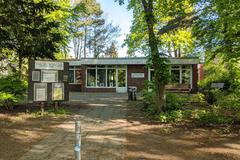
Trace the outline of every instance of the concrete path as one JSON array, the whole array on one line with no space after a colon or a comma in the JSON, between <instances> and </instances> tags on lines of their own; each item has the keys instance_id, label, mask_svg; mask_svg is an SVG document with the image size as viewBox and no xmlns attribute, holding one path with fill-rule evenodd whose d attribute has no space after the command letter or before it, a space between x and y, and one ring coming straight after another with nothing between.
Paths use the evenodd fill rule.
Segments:
<instances>
[{"instance_id":1,"label":"concrete path","mask_svg":"<svg viewBox=\"0 0 240 160\"><path fill-rule=\"evenodd\" d=\"M124 153L124 143L126 142L126 138L124 128L127 125L126 120L126 102L127 98L126 94L114 94L110 93L102 94L81 94L71 93L71 103L79 107L78 113L72 117L72 120L67 121L58 127L54 134L44 139L36 145L19 160L70 160L74 159L74 152L73 150L75 141L74 128L74 119L80 119L82 126L82 160L119 160L123 159Z\"/></svg>"}]
</instances>

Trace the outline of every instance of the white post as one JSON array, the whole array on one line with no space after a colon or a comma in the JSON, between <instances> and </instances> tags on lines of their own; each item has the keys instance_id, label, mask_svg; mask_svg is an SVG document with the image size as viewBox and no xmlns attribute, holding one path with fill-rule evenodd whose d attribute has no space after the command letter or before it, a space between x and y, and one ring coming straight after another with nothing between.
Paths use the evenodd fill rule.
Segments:
<instances>
[{"instance_id":1,"label":"white post","mask_svg":"<svg viewBox=\"0 0 240 160\"><path fill-rule=\"evenodd\" d=\"M75 132L76 136L75 134L76 139L74 151L75 151L75 160L81 160L81 126L80 121L76 121L75 124Z\"/></svg>"}]
</instances>

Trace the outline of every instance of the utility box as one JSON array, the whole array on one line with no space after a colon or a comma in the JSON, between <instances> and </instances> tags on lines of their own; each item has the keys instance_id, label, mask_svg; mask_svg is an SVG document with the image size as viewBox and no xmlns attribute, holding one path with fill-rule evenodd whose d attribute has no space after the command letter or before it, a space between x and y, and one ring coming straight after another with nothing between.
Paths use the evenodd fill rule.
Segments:
<instances>
[{"instance_id":1,"label":"utility box","mask_svg":"<svg viewBox=\"0 0 240 160\"><path fill-rule=\"evenodd\" d=\"M69 62L53 61L36 61L32 60L29 62L28 91L28 102L30 103L47 102L51 102L68 101L69 99L69 95L68 74Z\"/></svg>"}]
</instances>

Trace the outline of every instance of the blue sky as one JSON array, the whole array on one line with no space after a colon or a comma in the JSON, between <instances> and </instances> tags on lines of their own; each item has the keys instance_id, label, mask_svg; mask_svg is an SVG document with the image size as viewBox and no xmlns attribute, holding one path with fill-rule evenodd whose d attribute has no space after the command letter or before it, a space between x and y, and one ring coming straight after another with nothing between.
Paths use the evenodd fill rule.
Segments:
<instances>
[{"instance_id":1,"label":"blue sky","mask_svg":"<svg viewBox=\"0 0 240 160\"><path fill-rule=\"evenodd\" d=\"M108 22L112 22L114 25L118 25L121 29L121 34L119 38L117 39L119 43L119 57L123 57L126 56L127 48L128 47L121 48L121 46L123 43L126 36L130 31L131 24L132 18L132 12L127 10L126 7L128 6L124 5L120 6L117 2L114 2L114 0L97 0L101 5L102 8L104 12L104 16L105 16Z\"/></svg>"}]
</instances>

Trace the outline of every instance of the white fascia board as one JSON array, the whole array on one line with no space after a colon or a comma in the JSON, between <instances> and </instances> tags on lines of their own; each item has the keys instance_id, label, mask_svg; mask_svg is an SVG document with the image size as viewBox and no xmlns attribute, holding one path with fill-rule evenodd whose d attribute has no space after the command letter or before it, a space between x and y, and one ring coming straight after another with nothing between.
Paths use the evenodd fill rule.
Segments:
<instances>
[{"instance_id":1,"label":"white fascia board","mask_svg":"<svg viewBox=\"0 0 240 160\"><path fill-rule=\"evenodd\" d=\"M146 65L147 63L147 58L121 58L111 59L105 58L107 59L101 58L97 59L91 58L87 58L85 59L77 60L73 61L69 61L69 65L72 66L89 65ZM169 58L171 64L174 65L186 65L199 64L200 62L201 61L197 58Z\"/></svg>"}]
</instances>

